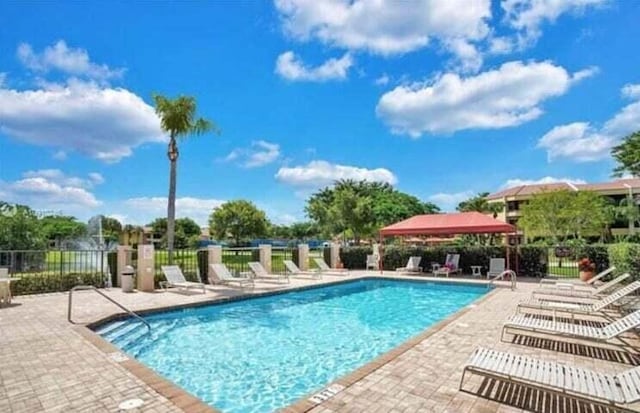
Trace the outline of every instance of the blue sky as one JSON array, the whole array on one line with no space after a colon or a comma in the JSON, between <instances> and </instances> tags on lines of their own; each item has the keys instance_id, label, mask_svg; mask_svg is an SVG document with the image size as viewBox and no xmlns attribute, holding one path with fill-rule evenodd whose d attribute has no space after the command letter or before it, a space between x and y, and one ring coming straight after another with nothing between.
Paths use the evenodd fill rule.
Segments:
<instances>
[{"instance_id":1,"label":"blue sky","mask_svg":"<svg viewBox=\"0 0 640 413\"><path fill-rule=\"evenodd\" d=\"M288 223L304 219L304 200L314 191L338 178L380 180L451 211L459 201L479 191L494 191L525 182L608 181L613 165L608 150L625 135L640 129L640 57L634 44L640 36L640 2L604 0L493 0L383 2L368 0L341 1L278 0L271 2L179 2L147 4L143 2L1 3L0 11L0 199L87 218L99 213L115 216L126 223L143 224L165 214L168 173L165 139L153 110L151 96L156 92L172 97L181 94L196 96L200 114L218 123L222 133L182 141L179 165L177 215L193 217L204 225L211 208L227 200L245 197L264 209L275 223Z\"/></svg>"}]
</instances>

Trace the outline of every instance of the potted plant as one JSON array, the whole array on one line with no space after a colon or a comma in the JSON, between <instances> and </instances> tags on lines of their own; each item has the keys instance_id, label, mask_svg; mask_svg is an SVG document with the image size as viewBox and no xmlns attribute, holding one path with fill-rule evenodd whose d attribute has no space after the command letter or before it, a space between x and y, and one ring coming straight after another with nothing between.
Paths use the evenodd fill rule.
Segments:
<instances>
[{"instance_id":1,"label":"potted plant","mask_svg":"<svg viewBox=\"0 0 640 413\"><path fill-rule=\"evenodd\" d=\"M596 266L589 258L582 258L578 263L578 267L581 281L587 281L593 277L595 272Z\"/></svg>"}]
</instances>

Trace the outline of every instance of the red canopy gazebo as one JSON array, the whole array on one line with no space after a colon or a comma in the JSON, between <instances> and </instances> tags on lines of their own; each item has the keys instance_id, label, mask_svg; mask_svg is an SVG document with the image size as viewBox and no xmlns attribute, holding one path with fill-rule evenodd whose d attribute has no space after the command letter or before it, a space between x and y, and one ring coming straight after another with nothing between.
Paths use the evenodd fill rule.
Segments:
<instances>
[{"instance_id":1,"label":"red canopy gazebo","mask_svg":"<svg viewBox=\"0 0 640 413\"><path fill-rule=\"evenodd\" d=\"M485 234L505 233L504 234L516 233L516 227L512 225L498 220L479 212L464 212L458 213L417 215L402 221L393 224L383 228L379 231L381 244L383 244L384 236L431 235ZM508 270L509 268L509 254L507 249L506 260Z\"/></svg>"}]
</instances>

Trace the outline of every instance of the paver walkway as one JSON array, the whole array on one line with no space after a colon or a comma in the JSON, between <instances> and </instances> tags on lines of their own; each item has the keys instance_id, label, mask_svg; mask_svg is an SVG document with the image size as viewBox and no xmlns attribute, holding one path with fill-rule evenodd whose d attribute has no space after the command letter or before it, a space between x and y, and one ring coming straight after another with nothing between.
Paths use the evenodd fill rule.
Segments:
<instances>
[{"instance_id":1,"label":"paver walkway","mask_svg":"<svg viewBox=\"0 0 640 413\"><path fill-rule=\"evenodd\" d=\"M85 338L66 318L68 296L65 292L45 295L15 297L12 307L0 309L0 412L117 412L122 401L134 398L143 399L143 407L132 411L157 412L178 412L182 410ZM500 325L514 310L519 301L529 296L534 284L519 283L517 291L501 288L455 319L392 360L369 373L311 411L318 412L498 412L522 411L517 408L458 391L462 367L475 347L484 346L587 367L603 372L617 372L625 369L634 361L610 351L596 351L583 346L570 346L559 352L543 348L553 344L545 341L531 342L527 345L499 343ZM125 294L114 288L107 292L110 296L134 310L172 306L240 294L240 289L217 287L205 294L169 292ZM91 291L74 293L74 321L91 322L119 312L118 308ZM497 388L484 389L492 397L514 404L521 389ZM540 411L560 411L557 405L544 406L544 399L540 408L521 401L519 406ZM257 283L255 291L260 292L284 288L279 283ZM311 280L295 279L287 288L318 283ZM483 384L480 380L470 380L468 387L474 391ZM325 276L322 283L345 278Z\"/></svg>"}]
</instances>

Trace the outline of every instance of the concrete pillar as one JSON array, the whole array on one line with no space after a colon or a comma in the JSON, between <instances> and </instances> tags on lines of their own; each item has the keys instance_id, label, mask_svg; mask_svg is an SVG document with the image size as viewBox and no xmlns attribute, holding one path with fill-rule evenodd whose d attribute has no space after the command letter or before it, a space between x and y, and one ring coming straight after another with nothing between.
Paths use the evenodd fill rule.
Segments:
<instances>
[{"instance_id":1,"label":"concrete pillar","mask_svg":"<svg viewBox=\"0 0 640 413\"><path fill-rule=\"evenodd\" d=\"M212 270L210 264L218 264L222 263L222 247L219 245L210 245L207 247L208 255L208 263L207 270L208 280L213 278Z\"/></svg>"},{"instance_id":2,"label":"concrete pillar","mask_svg":"<svg viewBox=\"0 0 640 413\"><path fill-rule=\"evenodd\" d=\"M268 244L260 244L259 247L259 257L261 265L265 268L268 273L271 273L272 270L271 265L272 246Z\"/></svg>"},{"instance_id":3,"label":"concrete pillar","mask_svg":"<svg viewBox=\"0 0 640 413\"><path fill-rule=\"evenodd\" d=\"M125 245L117 245L117 263L116 267L117 277L117 281L116 286L119 287L121 286L121 274L125 266L131 264L131 257L132 247Z\"/></svg>"},{"instance_id":4,"label":"concrete pillar","mask_svg":"<svg viewBox=\"0 0 640 413\"><path fill-rule=\"evenodd\" d=\"M340 244L338 243L332 242L330 246L330 261L329 266L332 268L337 268L340 261L339 255L340 249Z\"/></svg>"},{"instance_id":5,"label":"concrete pillar","mask_svg":"<svg viewBox=\"0 0 640 413\"><path fill-rule=\"evenodd\" d=\"M151 244L138 245L137 286L138 291L153 292L155 288L154 284L155 272L154 246Z\"/></svg>"},{"instance_id":6,"label":"concrete pillar","mask_svg":"<svg viewBox=\"0 0 640 413\"><path fill-rule=\"evenodd\" d=\"M309 264L308 266L309 260L309 248L308 244L299 244L298 247L298 262L296 263L298 266L302 271L307 271L309 268Z\"/></svg>"}]
</instances>

